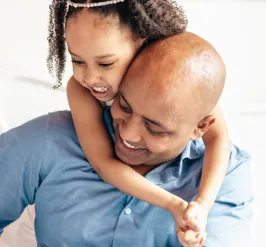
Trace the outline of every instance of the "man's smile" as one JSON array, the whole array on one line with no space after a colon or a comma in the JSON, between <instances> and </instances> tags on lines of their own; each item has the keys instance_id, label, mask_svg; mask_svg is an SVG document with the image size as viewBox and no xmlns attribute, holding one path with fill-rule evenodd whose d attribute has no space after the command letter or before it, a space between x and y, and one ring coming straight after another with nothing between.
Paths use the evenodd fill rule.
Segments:
<instances>
[{"instance_id":1,"label":"man's smile","mask_svg":"<svg viewBox=\"0 0 266 247\"><path fill-rule=\"evenodd\" d=\"M120 159L121 158L123 160L126 158L130 160L131 159L137 157L138 157L144 153L147 152L148 149L140 147L133 145L127 141L122 139L119 132L118 127L117 127L115 132L116 134L116 152ZM124 157L119 157L122 155Z\"/></svg>"}]
</instances>

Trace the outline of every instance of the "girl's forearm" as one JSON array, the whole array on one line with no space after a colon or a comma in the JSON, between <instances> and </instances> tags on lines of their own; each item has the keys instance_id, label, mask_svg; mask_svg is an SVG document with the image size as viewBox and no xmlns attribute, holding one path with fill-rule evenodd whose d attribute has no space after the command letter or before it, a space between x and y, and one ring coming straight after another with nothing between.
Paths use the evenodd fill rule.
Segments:
<instances>
[{"instance_id":1,"label":"girl's forearm","mask_svg":"<svg viewBox=\"0 0 266 247\"><path fill-rule=\"evenodd\" d=\"M221 111L218 107L212 112L216 119L216 121L205 134L203 137L204 142L206 147L204 157L203 167L200 187L199 192L196 200L208 206L207 207L211 208L215 200L223 182L226 172L228 165L230 153L230 143L227 128L222 115Z\"/></svg>"}]
</instances>

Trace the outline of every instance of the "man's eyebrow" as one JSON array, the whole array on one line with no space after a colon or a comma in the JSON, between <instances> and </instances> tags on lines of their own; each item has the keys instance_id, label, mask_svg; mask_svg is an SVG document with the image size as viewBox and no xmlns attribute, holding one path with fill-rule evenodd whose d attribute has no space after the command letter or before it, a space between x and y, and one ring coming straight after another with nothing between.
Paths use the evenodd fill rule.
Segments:
<instances>
[{"instance_id":1,"label":"man's eyebrow","mask_svg":"<svg viewBox=\"0 0 266 247\"><path fill-rule=\"evenodd\" d=\"M158 126L159 127L163 128L163 129L167 130L168 129L159 122L158 121L152 120L144 116L141 116L142 118L151 123ZM124 101L131 107L130 105L122 93L120 93L121 96Z\"/></svg>"}]
</instances>

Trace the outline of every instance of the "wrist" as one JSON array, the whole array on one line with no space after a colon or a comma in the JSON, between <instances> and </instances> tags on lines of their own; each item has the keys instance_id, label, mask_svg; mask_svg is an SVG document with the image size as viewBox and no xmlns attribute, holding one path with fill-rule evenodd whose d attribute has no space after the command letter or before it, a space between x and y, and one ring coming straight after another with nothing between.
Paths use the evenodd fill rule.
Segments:
<instances>
[{"instance_id":1,"label":"wrist","mask_svg":"<svg viewBox=\"0 0 266 247\"><path fill-rule=\"evenodd\" d=\"M167 210L171 213L176 215L177 211L181 214L179 215L183 215L184 210L187 208L188 204L187 202L180 198L174 195L172 195L169 201L167 208Z\"/></svg>"},{"instance_id":2,"label":"wrist","mask_svg":"<svg viewBox=\"0 0 266 247\"><path fill-rule=\"evenodd\" d=\"M195 202L199 204L201 206L205 208L209 211L210 211L213 205L213 202L209 200L208 200L205 198L198 196L195 200Z\"/></svg>"}]
</instances>

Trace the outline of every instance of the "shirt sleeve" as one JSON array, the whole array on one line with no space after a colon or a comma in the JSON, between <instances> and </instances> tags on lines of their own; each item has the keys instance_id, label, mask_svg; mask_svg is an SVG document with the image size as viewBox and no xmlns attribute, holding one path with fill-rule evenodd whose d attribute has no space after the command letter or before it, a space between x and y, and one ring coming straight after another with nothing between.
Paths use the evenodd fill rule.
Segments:
<instances>
[{"instance_id":1,"label":"shirt sleeve","mask_svg":"<svg viewBox=\"0 0 266 247\"><path fill-rule=\"evenodd\" d=\"M225 180L212 209L210 212L206 229L207 233L207 238L203 247L235 247L239 246L243 247L247 247L251 246L250 241L250 230L252 215L252 203L253 199L251 189L251 179L250 160L248 154L234 146L233 145L228 171Z\"/></svg>"},{"instance_id":2,"label":"shirt sleeve","mask_svg":"<svg viewBox=\"0 0 266 247\"><path fill-rule=\"evenodd\" d=\"M45 151L46 135L48 124L48 116L43 116L0 135L0 236L4 227L5 227L17 219L21 214L26 206L34 203L36 192L40 184L40 172Z\"/></svg>"}]
</instances>

